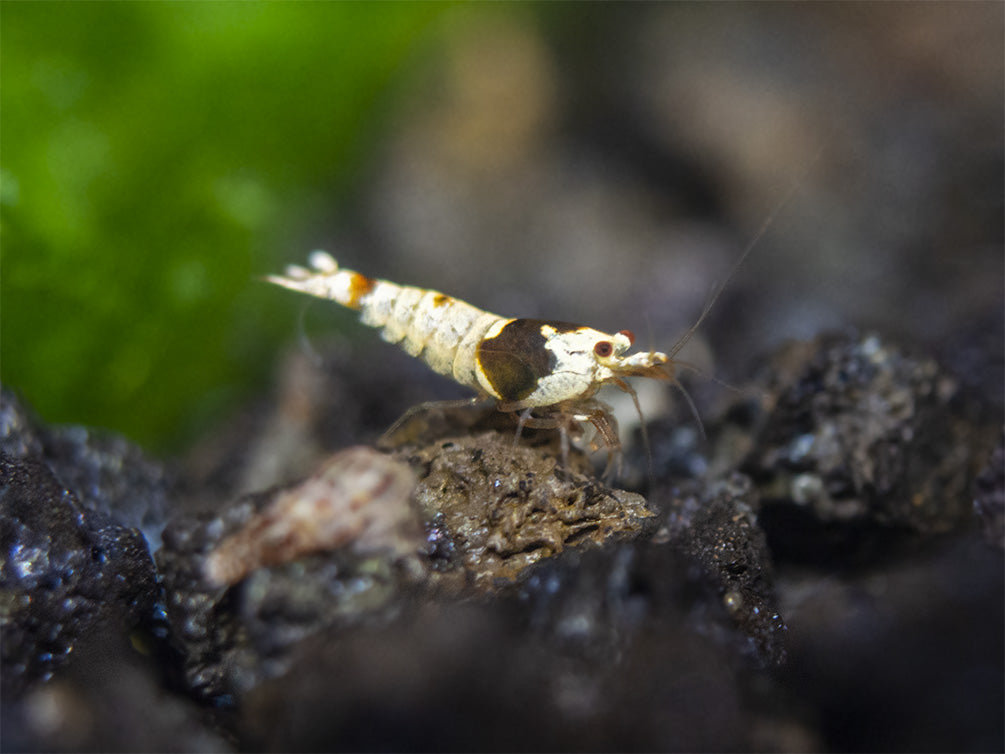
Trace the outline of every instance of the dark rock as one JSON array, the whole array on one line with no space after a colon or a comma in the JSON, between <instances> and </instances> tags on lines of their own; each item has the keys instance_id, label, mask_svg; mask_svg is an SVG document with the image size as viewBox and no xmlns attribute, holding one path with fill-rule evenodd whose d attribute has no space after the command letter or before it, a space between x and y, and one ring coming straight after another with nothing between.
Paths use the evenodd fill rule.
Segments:
<instances>
[{"instance_id":1,"label":"dark rock","mask_svg":"<svg viewBox=\"0 0 1005 754\"><path fill-rule=\"evenodd\" d=\"M774 576L767 541L758 519L759 504L756 491L746 476L735 474L728 479L706 486L686 485L680 490L669 490L653 496L667 508L666 524L659 537L682 552L689 569L695 571L695 581L711 592L701 608L706 612L707 629L736 644L737 651L750 657L765 666L779 665L785 661L785 633L787 629L778 608L773 585Z\"/></svg>"},{"instance_id":2,"label":"dark rock","mask_svg":"<svg viewBox=\"0 0 1005 754\"><path fill-rule=\"evenodd\" d=\"M63 486L73 491L80 503L89 509L114 519L122 525L139 529L153 552L160 544L160 533L166 523L173 485L171 477L161 465L151 460L136 446L119 436L78 426L43 427L11 391L4 389L0 393L0 447L13 458L41 458Z\"/></svg>"},{"instance_id":3,"label":"dark rock","mask_svg":"<svg viewBox=\"0 0 1005 754\"><path fill-rule=\"evenodd\" d=\"M789 662L778 675L799 703L815 711L817 731L831 751L1000 751L1005 733L1005 661L1002 638L1005 633L1002 552L984 543L975 531L928 541L928 546L892 563L884 562L849 570L830 570L824 575L800 569L778 577L778 588L789 627Z\"/></svg>"},{"instance_id":4,"label":"dark rock","mask_svg":"<svg viewBox=\"0 0 1005 754\"><path fill-rule=\"evenodd\" d=\"M126 752L216 752L234 750L226 738L215 730L202 711L188 699L169 691L155 657L138 653L113 625L108 630L94 631L77 644L65 668L50 682L32 689L25 697L4 710L4 747L5 751Z\"/></svg>"},{"instance_id":5,"label":"dark rock","mask_svg":"<svg viewBox=\"0 0 1005 754\"><path fill-rule=\"evenodd\" d=\"M699 512L692 521L662 527L653 539L636 541L600 550L572 551L537 567L519 590L520 599L528 605L529 634L541 638L563 654L601 668L617 668L628 648L656 626L675 626L676 640L689 643L682 635L692 633L714 644L716 661L737 671L781 665L785 658L784 626L775 603L763 534L752 538L759 551L724 555L737 540L750 551L750 514L735 521L724 520L724 514L735 514L745 505L723 490L704 503L711 510ZM726 533L725 547L710 543L715 535ZM693 499L674 502L679 505L699 502ZM745 492L734 496L742 501Z\"/></svg>"},{"instance_id":6,"label":"dark rock","mask_svg":"<svg viewBox=\"0 0 1005 754\"><path fill-rule=\"evenodd\" d=\"M299 643L325 630L344 629L364 623L379 624L398 612L404 599L399 582L408 577L407 567L397 566L391 554L357 555L347 549L306 555L289 563L259 568L232 588L212 583L206 576L205 561L224 538L235 533L273 502L276 493L271 491L245 497L219 507L218 511L186 515L171 522L164 532L164 545L156 555L166 594L167 614L176 638L185 653L185 679L195 696L215 705L230 706L258 682L285 671L289 664L289 652Z\"/></svg>"},{"instance_id":7,"label":"dark rock","mask_svg":"<svg viewBox=\"0 0 1005 754\"><path fill-rule=\"evenodd\" d=\"M13 391L0 386L0 450L15 459L43 455L44 446L34 419Z\"/></svg>"},{"instance_id":8,"label":"dark rock","mask_svg":"<svg viewBox=\"0 0 1005 754\"><path fill-rule=\"evenodd\" d=\"M754 477L766 503L784 502L806 512L823 524L850 525L862 524L904 528L927 534L948 531L972 520L972 509L968 492L980 436L963 407L954 378L930 360L913 356L873 335L862 337L826 336L809 343L794 344L776 355L769 390L776 398L744 468Z\"/></svg>"},{"instance_id":9,"label":"dark rock","mask_svg":"<svg viewBox=\"0 0 1005 754\"><path fill-rule=\"evenodd\" d=\"M458 750L728 750L742 748L745 734L742 701L736 690L735 673L709 642L671 621L652 623L626 644L616 663L569 653L544 638L526 635L519 604L507 599L494 605L430 606L381 629L305 645L289 672L253 690L243 711L246 749L451 751Z\"/></svg>"},{"instance_id":10,"label":"dark rock","mask_svg":"<svg viewBox=\"0 0 1005 754\"><path fill-rule=\"evenodd\" d=\"M1005 447L1000 443L991 454L988 463L975 480L975 489L974 508L983 525L986 540L1005 550Z\"/></svg>"},{"instance_id":11,"label":"dark rock","mask_svg":"<svg viewBox=\"0 0 1005 754\"><path fill-rule=\"evenodd\" d=\"M0 574L0 591L3 595L2 645L3 691L6 698L19 696L34 682L51 678L80 640L101 625L116 625L122 632L155 628L159 594L156 577L147 546L140 533L84 506L74 493L66 488L42 461L35 458L16 459L0 452L0 541L5 557Z\"/></svg>"},{"instance_id":12,"label":"dark rock","mask_svg":"<svg viewBox=\"0 0 1005 754\"><path fill-rule=\"evenodd\" d=\"M655 515L640 496L610 489L578 472L560 470L553 451L513 444L512 435L489 431L469 436L455 436L397 452L419 473L410 503L426 525L426 543L415 542L409 555L398 546L385 553L357 552L349 541L332 542L328 551L291 555L288 563L267 559L240 572L250 574L230 589L208 580L206 561L219 549L220 543L276 509L275 499L291 497L293 491L252 494L210 512L180 516L164 530L164 547L156 554L167 596L167 614L186 655L185 675L196 696L216 702L238 699L262 681L286 673L297 646L313 637L362 625L383 625L411 603L419 587L429 595L493 594L517 580L528 566L571 549L649 533L655 524Z\"/></svg>"}]
</instances>

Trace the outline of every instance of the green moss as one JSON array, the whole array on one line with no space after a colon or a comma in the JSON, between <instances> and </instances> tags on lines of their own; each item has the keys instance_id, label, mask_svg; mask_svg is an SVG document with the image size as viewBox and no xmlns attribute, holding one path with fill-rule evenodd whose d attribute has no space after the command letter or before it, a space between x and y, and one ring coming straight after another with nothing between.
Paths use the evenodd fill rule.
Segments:
<instances>
[{"instance_id":1,"label":"green moss","mask_svg":"<svg viewBox=\"0 0 1005 754\"><path fill-rule=\"evenodd\" d=\"M276 344L291 331L288 305L254 280L300 249L306 229L322 220L351 186L379 120L378 103L433 21L449 5L326 3L5 3L2 11L0 117L2 268L0 379L26 397L47 420L109 426L161 451L177 448L216 406L263 380L275 358Z\"/></svg>"}]
</instances>

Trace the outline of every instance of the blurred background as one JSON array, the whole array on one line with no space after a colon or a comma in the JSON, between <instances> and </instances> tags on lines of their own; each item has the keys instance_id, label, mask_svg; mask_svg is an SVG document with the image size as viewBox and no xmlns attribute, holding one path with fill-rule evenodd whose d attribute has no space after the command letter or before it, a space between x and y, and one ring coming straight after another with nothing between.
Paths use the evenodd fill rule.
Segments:
<instances>
[{"instance_id":1,"label":"blurred background","mask_svg":"<svg viewBox=\"0 0 1005 754\"><path fill-rule=\"evenodd\" d=\"M931 352L1001 410L1003 320L1003 12L1001 3L858 4L820 4L299 4L5 3L0 31L1 380L22 394L47 421L83 423L121 431L158 453L177 453L269 384L284 347L301 337L343 332L350 341L376 340L349 312L305 301L257 280L321 247L363 273L440 290L505 316L538 316L637 332L641 345L667 350L690 325L750 242L757 243L702 327L692 358L720 378L742 385L760 354L787 338L808 338L825 329L875 330ZM409 359L387 347L378 358Z\"/></svg>"}]
</instances>

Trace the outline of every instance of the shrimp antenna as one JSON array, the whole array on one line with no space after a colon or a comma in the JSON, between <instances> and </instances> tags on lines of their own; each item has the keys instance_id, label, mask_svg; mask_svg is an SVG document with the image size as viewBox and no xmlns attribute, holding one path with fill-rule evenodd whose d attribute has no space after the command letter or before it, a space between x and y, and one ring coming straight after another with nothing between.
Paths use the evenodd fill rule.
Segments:
<instances>
[{"instance_id":1,"label":"shrimp antenna","mask_svg":"<svg viewBox=\"0 0 1005 754\"><path fill-rule=\"evenodd\" d=\"M615 378L614 383L617 387L630 395L639 418L639 423L641 438L646 452L648 480L651 489L654 484L654 477L652 453L644 416L641 407L637 392L628 382L619 378Z\"/></svg>"},{"instance_id":2,"label":"shrimp antenna","mask_svg":"<svg viewBox=\"0 0 1005 754\"><path fill-rule=\"evenodd\" d=\"M749 392L747 388L741 388L712 375L711 375L692 363L679 360L675 360L674 365L675 369L683 369L695 373L703 379L710 381L732 392L741 393Z\"/></svg>"},{"instance_id":3,"label":"shrimp antenna","mask_svg":"<svg viewBox=\"0 0 1005 754\"><path fill-rule=\"evenodd\" d=\"M675 378L670 382L683 396L687 403L698 428L702 441L707 440L707 436L697 408L693 400L688 392L680 381Z\"/></svg>"},{"instance_id":4,"label":"shrimp antenna","mask_svg":"<svg viewBox=\"0 0 1005 754\"><path fill-rule=\"evenodd\" d=\"M823 152L822 146L802 171L793 179L782 198L768 215L736 261L732 264L726 277L714 290L713 294L704 306L699 317L677 341L668 353L668 357L672 359L688 342L703 322L725 289L729 284L747 257L771 227L782 210L786 208L799 188L804 184L807 175L819 160Z\"/></svg>"}]
</instances>

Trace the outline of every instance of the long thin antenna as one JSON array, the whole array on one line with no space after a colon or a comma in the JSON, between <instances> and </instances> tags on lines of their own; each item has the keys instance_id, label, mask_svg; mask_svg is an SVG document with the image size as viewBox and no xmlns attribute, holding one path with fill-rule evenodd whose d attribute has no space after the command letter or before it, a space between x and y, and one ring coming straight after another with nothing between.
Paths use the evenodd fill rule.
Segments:
<instances>
[{"instance_id":1,"label":"long thin antenna","mask_svg":"<svg viewBox=\"0 0 1005 754\"><path fill-rule=\"evenodd\" d=\"M807 165L792 181L786 192L766 218L739 257L732 265L726 277L715 290L711 298L704 306L698 319L677 341L668 353L668 357L672 359L688 342L703 322L720 296L731 281L749 254L759 243L781 212L789 203L799 188L801 188L811 170L819 160L823 152L822 145Z\"/></svg>"},{"instance_id":2,"label":"long thin antenna","mask_svg":"<svg viewBox=\"0 0 1005 754\"><path fill-rule=\"evenodd\" d=\"M637 413L639 420L639 425L642 441L645 449L647 461L647 474L650 488L652 488L654 483L654 477L652 453L645 421L638 395L635 389L627 382L621 379L616 379L615 384L621 389L630 395Z\"/></svg>"}]
</instances>

